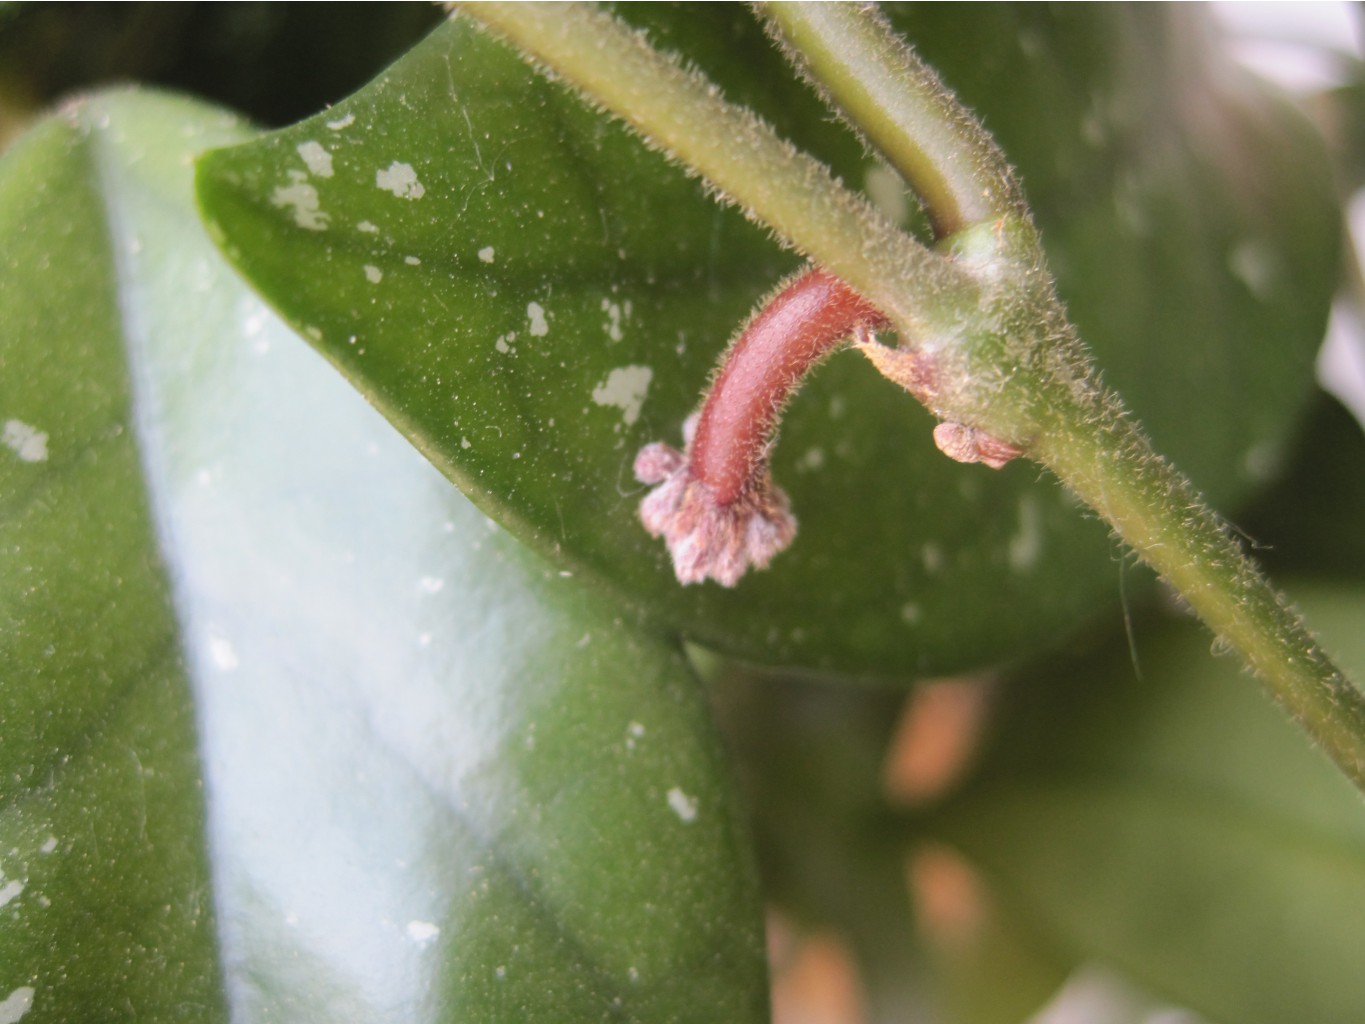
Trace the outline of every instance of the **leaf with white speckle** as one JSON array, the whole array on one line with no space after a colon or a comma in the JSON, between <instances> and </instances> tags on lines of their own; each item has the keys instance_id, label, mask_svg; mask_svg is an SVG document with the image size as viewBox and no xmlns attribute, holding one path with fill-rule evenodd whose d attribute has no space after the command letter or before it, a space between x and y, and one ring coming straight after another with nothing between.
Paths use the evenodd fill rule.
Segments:
<instances>
[{"instance_id":1,"label":"leaf with white speckle","mask_svg":"<svg viewBox=\"0 0 1365 1024\"><path fill-rule=\"evenodd\" d=\"M354 115L387 130L345 139L362 177L348 188L328 182L329 232L310 235L260 199L298 163L297 145L328 136L317 118L205 162L203 204L242 270L292 321L325 326L322 349L445 473L503 525L580 580L595 581L661 626L750 661L902 678L975 668L1037 651L1119 605L1108 530L1023 464L997 472L949 463L933 446L929 416L849 352L832 357L788 406L773 458L773 478L787 493L801 532L788 551L732 589L678 586L664 548L640 527L633 455L651 441L676 445L732 333L797 260L624 130L523 66L514 54L458 18L325 118ZM1247 450L1281 446L1311 389L1312 361L1330 299L1337 222L1324 153L1292 113L1180 73L1143 49L1169 32L1166 10L1098 7L1022 16L1009 7L983 8L973 36L989 41L991 61L975 59L950 11L932 7L895 17L996 131L1023 175L1069 307L1105 371L1156 439L1220 507L1233 508L1255 482L1243 469ZM727 9L629 5L622 9L718 78L726 94L757 103L799 145L826 159L845 182L865 183L891 212L915 219L887 178L788 71L756 23ZM358 253L385 272L382 294L361 280L338 252ZM1192 132L1188 110L1212 110L1236 128L1224 134ZM1150 66L1141 83L1102 73L1099 68ZM1044 69L1022 49L1024 38L1057 55ZM618 371L649 368L648 392ZM1149 580L1130 573L1123 592L1132 599ZM420 255L421 268L405 268L391 253ZM400 200L420 179L421 203Z\"/></svg>"},{"instance_id":2,"label":"leaf with white speckle","mask_svg":"<svg viewBox=\"0 0 1365 1024\"><path fill-rule=\"evenodd\" d=\"M541 1020L583 1020L627 998L642 1024L695 1017L760 1024L768 994L758 890L705 699L676 645L623 621L616 606L545 564L466 501L252 293L209 244L192 200L189 145L235 142L248 131L221 112L151 92L88 99L10 148L0 163L0 239L21 270L0 276L0 409L12 422L0 452L0 492L9 498L0 563L3 599L0 771L0 981L33 983L0 992L0 1020L86 1021L112 1006L132 1020L296 1019L300 1006L318 1020L500 1020L509 1004ZM407 289L427 265L383 247L346 260L350 286L365 297ZM658 793L681 776L712 812L678 837L657 830ZM620 746L622 722L648 715L659 742L631 753ZM415 208L365 184L377 221ZM624 966L639 961L655 982L643 993ZM359 356L372 343L367 331L341 334ZM469 423L476 447L497 444L497 433ZM337 326L322 317L309 333L321 344ZM348 213L342 234L375 243ZM328 198L348 168L338 147ZM601 813L618 824L610 829L576 827ZM379 289L358 269L368 265L383 273ZM41 443L47 462L24 461Z\"/></svg>"}]
</instances>

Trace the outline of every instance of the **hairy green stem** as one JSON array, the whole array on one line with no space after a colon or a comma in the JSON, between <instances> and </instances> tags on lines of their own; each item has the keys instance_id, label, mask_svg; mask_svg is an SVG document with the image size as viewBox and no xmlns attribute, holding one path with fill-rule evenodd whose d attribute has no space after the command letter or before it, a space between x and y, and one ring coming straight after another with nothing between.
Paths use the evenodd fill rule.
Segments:
<instances>
[{"instance_id":1,"label":"hairy green stem","mask_svg":"<svg viewBox=\"0 0 1365 1024\"><path fill-rule=\"evenodd\" d=\"M1239 653L1278 703L1297 721L1359 789L1365 790L1365 696L1326 656L1299 618L1249 558L1225 524L1206 506L1189 482L1155 453L1112 396L1100 396L1089 412L1074 404L1057 408L1055 426L1040 433L1032 454L1112 525L1115 532L1170 583L1218 638L1218 645Z\"/></svg>"},{"instance_id":2,"label":"hairy green stem","mask_svg":"<svg viewBox=\"0 0 1365 1024\"><path fill-rule=\"evenodd\" d=\"M1275 697L1363 791L1365 787L1365 696L1343 676L1180 474L1153 453L1116 399L1095 387L1088 362L1063 315L1008 170L977 123L878 19L853 10L804 11L773 4L772 19L804 67L916 187L947 240L942 257L920 246L835 181L824 166L786 144L751 113L724 101L712 84L651 48L642 37L611 16L581 5L473 4L467 10L718 189L723 196L848 283L889 316L909 349L880 349L879 368L903 382L921 380L925 365L942 379L930 393L915 391L936 414L992 433L1026 449L1111 523L1117 533L1173 585L1221 639L1240 652ZM887 96L908 68L908 97Z\"/></svg>"},{"instance_id":3,"label":"hairy green stem","mask_svg":"<svg viewBox=\"0 0 1365 1024\"><path fill-rule=\"evenodd\" d=\"M938 334L959 320L961 307L973 305L978 286L971 275L912 239L866 199L840 186L825 165L793 147L748 109L727 102L709 81L651 47L647 40L611 15L587 4L489 2L458 6L625 122L689 171L700 176L746 214L874 301L904 331L915 337Z\"/></svg>"},{"instance_id":4,"label":"hairy green stem","mask_svg":"<svg viewBox=\"0 0 1365 1024\"><path fill-rule=\"evenodd\" d=\"M812 79L831 105L843 111L850 124L874 145L922 198L938 238L949 236L973 225L1009 216L1025 217L1025 203L1012 171L994 139L964 110L931 69L924 65L879 13L860 4L769 2L757 4L793 63Z\"/></svg>"}]
</instances>

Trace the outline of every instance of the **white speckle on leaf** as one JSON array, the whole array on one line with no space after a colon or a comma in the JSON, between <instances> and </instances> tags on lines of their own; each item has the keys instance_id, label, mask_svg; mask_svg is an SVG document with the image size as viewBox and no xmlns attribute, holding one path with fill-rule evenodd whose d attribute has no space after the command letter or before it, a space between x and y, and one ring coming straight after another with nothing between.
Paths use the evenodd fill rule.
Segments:
<instances>
[{"instance_id":1,"label":"white speckle on leaf","mask_svg":"<svg viewBox=\"0 0 1365 1024\"><path fill-rule=\"evenodd\" d=\"M637 742L645 736L646 731L644 726L638 722L632 721L627 728L627 736L625 742L626 749L632 751L636 748Z\"/></svg>"},{"instance_id":2,"label":"white speckle on leaf","mask_svg":"<svg viewBox=\"0 0 1365 1024\"><path fill-rule=\"evenodd\" d=\"M376 187L391 192L395 197L413 200L421 199L425 192L425 188L418 178L411 164L395 161L386 169L382 169L376 172Z\"/></svg>"},{"instance_id":3,"label":"white speckle on leaf","mask_svg":"<svg viewBox=\"0 0 1365 1024\"><path fill-rule=\"evenodd\" d=\"M472 444L466 436L461 437L460 445L462 449L466 450L472 447Z\"/></svg>"},{"instance_id":4,"label":"white speckle on leaf","mask_svg":"<svg viewBox=\"0 0 1365 1024\"><path fill-rule=\"evenodd\" d=\"M495 348L499 353L506 354L511 350L505 335L499 335L495 342Z\"/></svg>"},{"instance_id":5,"label":"white speckle on leaf","mask_svg":"<svg viewBox=\"0 0 1365 1024\"><path fill-rule=\"evenodd\" d=\"M233 671L239 667L239 660L234 647L228 639L218 634L211 634L208 639L208 652L211 660L215 667L222 671Z\"/></svg>"},{"instance_id":6,"label":"white speckle on leaf","mask_svg":"<svg viewBox=\"0 0 1365 1024\"><path fill-rule=\"evenodd\" d=\"M824 465L825 455L822 448L817 446L809 449L798 459L797 468L803 471L814 471L819 469Z\"/></svg>"},{"instance_id":7,"label":"white speckle on leaf","mask_svg":"<svg viewBox=\"0 0 1365 1024\"><path fill-rule=\"evenodd\" d=\"M922 615L922 611L919 605L913 602L909 602L902 606L900 614L903 621L910 625L916 625L920 620Z\"/></svg>"},{"instance_id":8,"label":"white speckle on leaf","mask_svg":"<svg viewBox=\"0 0 1365 1024\"><path fill-rule=\"evenodd\" d=\"M926 571L932 574L938 573L944 567L944 556L942 550L936 543L925 543L921 550L922 562Z\"/></svg>"},{"instance_id":9,"label":"white speckle on leaf","mask_svg":"<svg viewBox=\"0 0 1365 1024\"><path fill-rule=\"evenodd\" d=\"M1228 267L1232 274L1242 282L1256 299L1265 301L1273 297L1280 274L1279 260L1274 249L1264 241L1250 240L1236 245L1228 255Z\"/></svg>"},{"instance_id":10,"label":"white speckle on leaf","mask_svg":"<svg viewBox=\"0 0 1365 1024\"><path fill-rule=\"evenodd\" d=\"M356 226L359 231L369 234L378 234L379 228L370 221L366 220L358 223Z\"/></svg>"},{"instance_id":11,"label":"white speckle on leaf","mask_svg":"<svg viewBox=\"0 0 1365 1024\"><path fill-rule=\"evenodd\" d=\"M1093 106L1083 117L1081 123L1081 138L1089 145L1096 148L1103 146L1107 138L1107 121L1103 110Z\"/></svg>"},{"instance_id":12,"label":"white speckle on leaf","mask_svg":"<svg viewBox=\"0 0 1365 1024\"><path fill-rule=\"evenodd\" d=\"M528 303L526 312L530 324L529 333L534 337L542 337L548 334L549 329L545 311L539 303L533 301Z\"/></svg>"},{"instance_id":13,"label":"white speckle on leaf","mask_svg":"<svg viewBox=\"0 0 1365 1024\"><path fill-rule=\"evenodd\" d=\"M438 926L431 922L419 920L411 920L406 927L406 931L409 938L420 947L425 947L435 940L439 935L441 930Z\"/></svg>"},{"instance_id":14,"label":"white speckle on leaf","mask_svg":"<svg viewBox=\"0 0 1365 1024\"><path fill-rule=\"evenodd\" d=\"M378 283L382 281L383 277L383 273L381 269L373 265L366 264L363 268L366 279L371 283Z\"/></svg>"},{"instance_id":15,"label":"white speckle on leaf","mask_svg":"<svg viewBox=\"0 0 1365 1024\"><path fill-rule=\"evenodd\" d=\"M695 821L698 813L698 803L696 798L690 796L678 787L672 787L666 795L669 806L682 822L690 824Z\"/></svg>"},{"instance_id":16,"label":"white speckle on leaf","mask_svg":"<svg viewBox=\"0 0 1365 1024\"><path fill-rule=\"evenodd\" d=\"M495 968L495 977L499 980L504 980L506 976L506 969L505 965L500 965Z\"/></svg>"},{"instance_id":17,"label":"white speckle on leaf","mask_svg":"<svg viewBox=\"0 0 1365 1024\"><path fill-rule=\"evenodd\" d=\"M17 1024L29 1011L32 1007L36 989L30 986L23 986L16 989L0 1003L0 1024Z\"/></svg>"},{"instance_id":18,"label":"white speckle on leaf","mask_svg":"<svg viewBox=\"0 0 1365 1024\"><path fill-rule=\"evenodd\" d=\"M12 880L0 886L0 907L4 907L23 892L25 886L24 882L17 880Z\"/></svg>"},{"instance_id":19,"label":"white speckle on leaf","mask_svg":"<svg viewBox=\"0 0 1365 1024\"><path fill-rule=\"evenodd\" d=\"M623 339L622 320L622 309L621 305L604 297L600 308L607 314L607 321L604 327L612 341L619 341Z\"/></svg>"},{"instance_id":20,"label":"white speckle on leaf","mask_svg":"<svg viewBox=\"0 0 1365 1024\"><path fill-rule=\"evenodd\" d=\"M48 434L19 420L12 419L5 422L1 438L5 446L12 450L21 461L32 463L45 461L48 457Z\"/></svg>"},{"instance_id":21,"label":"white speckle on leaf","mask_svg":"<svg viewBox=\"0 0 1365 1024\"><path fill-rule=\"evenodd\" d=\"M312 231L324 231L328 228L329 215L320 209L320 199L316 188L306 182L307 175L298 171L290 171L291 184L277 187L272 193L271 202L276 208L290 208L297 227Z\"/></svg>"},{"instance_id":22,"label":"white speckle on leaf","mask_svg":"<svg viewBox=\"0 0 1365 1024\"><path fill-rule=\"evenodd\" d=\"M410 255L404 257L404 263L410 266L417 266L421 265L421 261L419 257Z\"/></svg>"},{"instance_id":23,"label":"white speckle on leaf","mask_svg":"<svg viewBox=\"0 0 1365 1024\"><path fill-rule=\"evenodd\" d=\"M638 419L652 379L652 371L649 367L632 365L613 369L603 383L594 388L592 395L593 402L600 406L612 406L622 409L624 426L632 426Z\"/></svg>"},{"instance_id":24,"label":"white speckle on leaf","mask_svg":"<svg viewBox=\"0 0 1365 1024\"><path fill-rule=\"evenodd\" d=\"M438 577L424 576L418 581L418 589L424 593L433 594L437 593L443 589L444 585L444 580Z\"/></svg>"},{"instance_id":25,"label":"white speckle on leaf","mask_svg":"<svg viewBox=\"0 0 1365 1024\"><path fill-rule=\"evenodd\" d=\"M331 154L317 141L309 140L298 145L297 151L311 174L324 178L332 178L334 173Z\"/></svg>"},{"instance_id":26,"label":"white speckle on leaf","mask_svg":"<svg viewBox=\"0 0 1365 1024\"><path fill-rule=\"evenodd\" d=\"M495 250L493 246L486 246L478 250L477 255L481 261L490 264L494 262L495 258Z\"/></svg>"},{"instance_id":27,"label":"white speckle on leaf","mask_svg":"<svg viewBox=\"0 0 1365 1024\"><path fill-rule=\"evenodd\" d=\"M333 131L339 131L344 129L354 123L355 119L354 113L348 113L342 118L335 120L326 122L326 126Z\"/></svg>"},{"instance_id":28,"label":"white speckle on leaf","mask_svg":"<svg viewBox=\"0 0 1365 1024\"><path fill-rule=\"evenodd\" d=\"M1244 452L1242 463L1243 475L1252 481L1263 482L1270 480L1281 467L1281 458L1282 452L1279 446L1272 442L1262 442L1253 445Z\"/></svg>"},{"instance_id":29,"label":"white speckle on leaf","mask_svg":"<svg viewBox=\"0 0 1365 1024\"><path fill-rule=\"evenodd\" d=\"M1009 541L1008 550L1008 560L1011 567L1015 572L1024 572L1034 567L1041 551L1043 538L1041 514L1036 498L1030 495L1026 495L1020 500L1018 528Z\"/></svg>"},{"instance_id":30,"label":"white speckle on leaf","mask_svg":"<svg viewBox=\"0 0 1365 1024\"><path fill-rule=\"evenodd\" d=\"M58 838L54 835L50 835L39 848L41 853L46 854L50 854L56 850L58 845Z\"/></svg>"}]
</instances>

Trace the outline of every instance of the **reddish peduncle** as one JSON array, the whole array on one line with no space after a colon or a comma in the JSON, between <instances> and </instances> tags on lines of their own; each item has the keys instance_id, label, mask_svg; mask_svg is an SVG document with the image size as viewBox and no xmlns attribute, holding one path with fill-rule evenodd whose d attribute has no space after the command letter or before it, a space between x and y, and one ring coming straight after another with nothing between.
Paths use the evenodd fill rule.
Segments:
<instances>
[{"instance_id":1,"label":"reddish peduncle","mask_svg":"<svg viewBox=\"0 0 1365 1024\"><path fill-rule=\"evenodd\" d=\"M879 366L891 359L894 378L914 389L932 387L933 365L912 350L885 349L873 341L874 332L889 326L889 319L841 280L815 267L786 281L749 321L725 354L719 372L698 413L684 423L684 450L657 442L642 448L634 463L635 476L654 487L641 503L640 516L650 534L665 538L678 579L685 584L711 579L732 587L750 567L762 569L795 537L796 525L785 493L772 482L768 459L783 406L817 362L851 339ZM1021 453L1019 449L971 427L941 422L933 435L941 451L955 459L999 468Z\"/></svg>"},{"instance_id":2,"label":"reddish peduncle","mask_svg":"<svg viewBox=\"0 0 1365 1024\"><path fill-rule=\"evenodd\" d=\"M783 285L748 322L726 354L719 373L701 409L690 449L692 473L709 487L721 506L737 499L762 467L783 406L813 366L856 333L887 327L887 318L839 279L818 268L805 271Z\"/></svg>"},{"instance_id":3,"label":"reddish peduncle","mask_svg":"<svg viewBox=\"0 0 1365 1024\"><path fill-rule=\"evenodd\" d=\"M725 354L720 371L699 412L684 425L685 449L681 452L660 442L646 446L637 456L634 473L641 482L656 485L641 505L641 520L652 535L665 538L679 580L685 584L711 579L732 587L749 568L762 568L792 541L797 528L785 494L772 482L767 459L782 407L812 367L853 335L863 336L887 324L886 318L843 282L820 269L809 269L786 282L754 315Z\"/></svg>"}]
</instances>

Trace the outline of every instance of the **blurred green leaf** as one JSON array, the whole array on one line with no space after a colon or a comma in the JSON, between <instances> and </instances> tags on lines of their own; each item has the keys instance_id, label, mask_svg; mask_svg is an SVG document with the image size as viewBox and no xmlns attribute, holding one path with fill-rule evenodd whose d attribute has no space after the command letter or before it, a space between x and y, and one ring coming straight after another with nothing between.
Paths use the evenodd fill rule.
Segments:
<instances>
[{"instance_id":1,"label":"blurred green leaf","mask_svg":"<svg viewBox=\"0 0 1365 1024\"><path fill-rule=\"evenodd\" d=\"M136 415L121 347L118 285L95 152L77 120L48 120L0 162L0 561L0 1004L12 1021L34 1008L32 1020L77 1021L103 1009L140 1019L210 1021L227 1019L218 973L193 708L132 426Z\"/></svg>"},{"instance_id":2,"label":"blurred green leaf","mask_svg":"<svg viewBox=\"0 0 1365 1024\"><path fill-rule=\"evenodd\" d=\"M3 588L0 828L0 894L0 999L28 999L38 1020L223 1018L250 1020L765 1020L766 978L754 873L701 691L677 649L634 627L486 520L245 289L205 237L192 208L192 154L248 136L236 119L184 100L132 92L90 101L49 122L0 165L0 234L5 246L0 384Z\"/></svg>"},{"instance_id":3,"label":"blurred green leaf","mask_svg":"<svg viewBox=\"0 0 1365 1024\"><path fill-rule=\"evenodd\" d=\"M749 806L768 897L800 925L841 934L856 957L869 1022L901 1024L940 1019L958 1024L1015 1024L1037 1009L1063 981L1070 962L999 907L984 900L968 908L969 925L943 937L923 925L922 893L910 883L926 850L915 838L908 842L900 813L887 802L886 785L888 750L906 699L897 692L801 679L726 665L712 684L713 702ZM920 878L932 888L935 878Z\"/></svg>"},{"instance_id":4,"label":"blurred green leaf","mask_svg":"<svg viewBox=\"0 0 1365 1024\"><path fill-rule=\"evenodd\" d=\"M1238 521L1256 544L1258 556L1272 573L1303 575L1338 581L1365 579L1365 533L1360 526L1365 514L1365 433L1351 413L1332 396L1322 394L1301 426L1282 474Z\"/></svg>"},{"instance_id":5,"label":"blurred green leaf","mask_svg":"<svg viewBox=\"0 0 1365 1024\"><path fill-rule=\"evenodd\" d=\"M929 417L850 353L832 359L791 407L774 465L803 528L792 550L731 592L709 585L683 589L637 521L632 455L655 438L675 442L729 333L793 259L616 125L526 69L507 49L460 22L443 28L374 83L327 113L201 162L200 199L230 258L437 466L515 535L664 625L751 661L883 674L945 672L1038 649L1120 596L1107 532L1026 465L996 473L950 464L932 448ZM1168 450L1219 505L1237 501L1273 468L1295 412L1305 400L1334 275L1337 227L1321 147L1295 115L1245 88L1230 93L1188 14L1087 8L1073 14L982 7L965 33L956 8L892 12L1003 139L1033 195L1062 287L1103 366ZM894 208L904 193L790 75L747 15L711 4L705 8L625 8L835 168Z\"/></svg>"},{"instance_id":6,"label":"blurred green leaf","mask_svg":"<svg viewBox=\"0 0 1365 1024\"><path fill-rule=\"evenodd\" d=\"M1118 648L1069 666L1052 663L1015 682L998 714L996 741L973 786L943 808L935 828L985 873L1002 903L1078 957L1105 959L1150 988L1216 1019L1249 1023L1360 1019L1365 1012L1365 988L1358 969L1365 907L1365 815L1356 792L1231 663L1210 658L1206 639L1192 623L1180 622L1137 633L1138 678L1126 652ZM1365 665L1365 595L1360 590L1301 589L1298 593L1327 644L1357 675Z\"/></svg>"}]
</instances>

